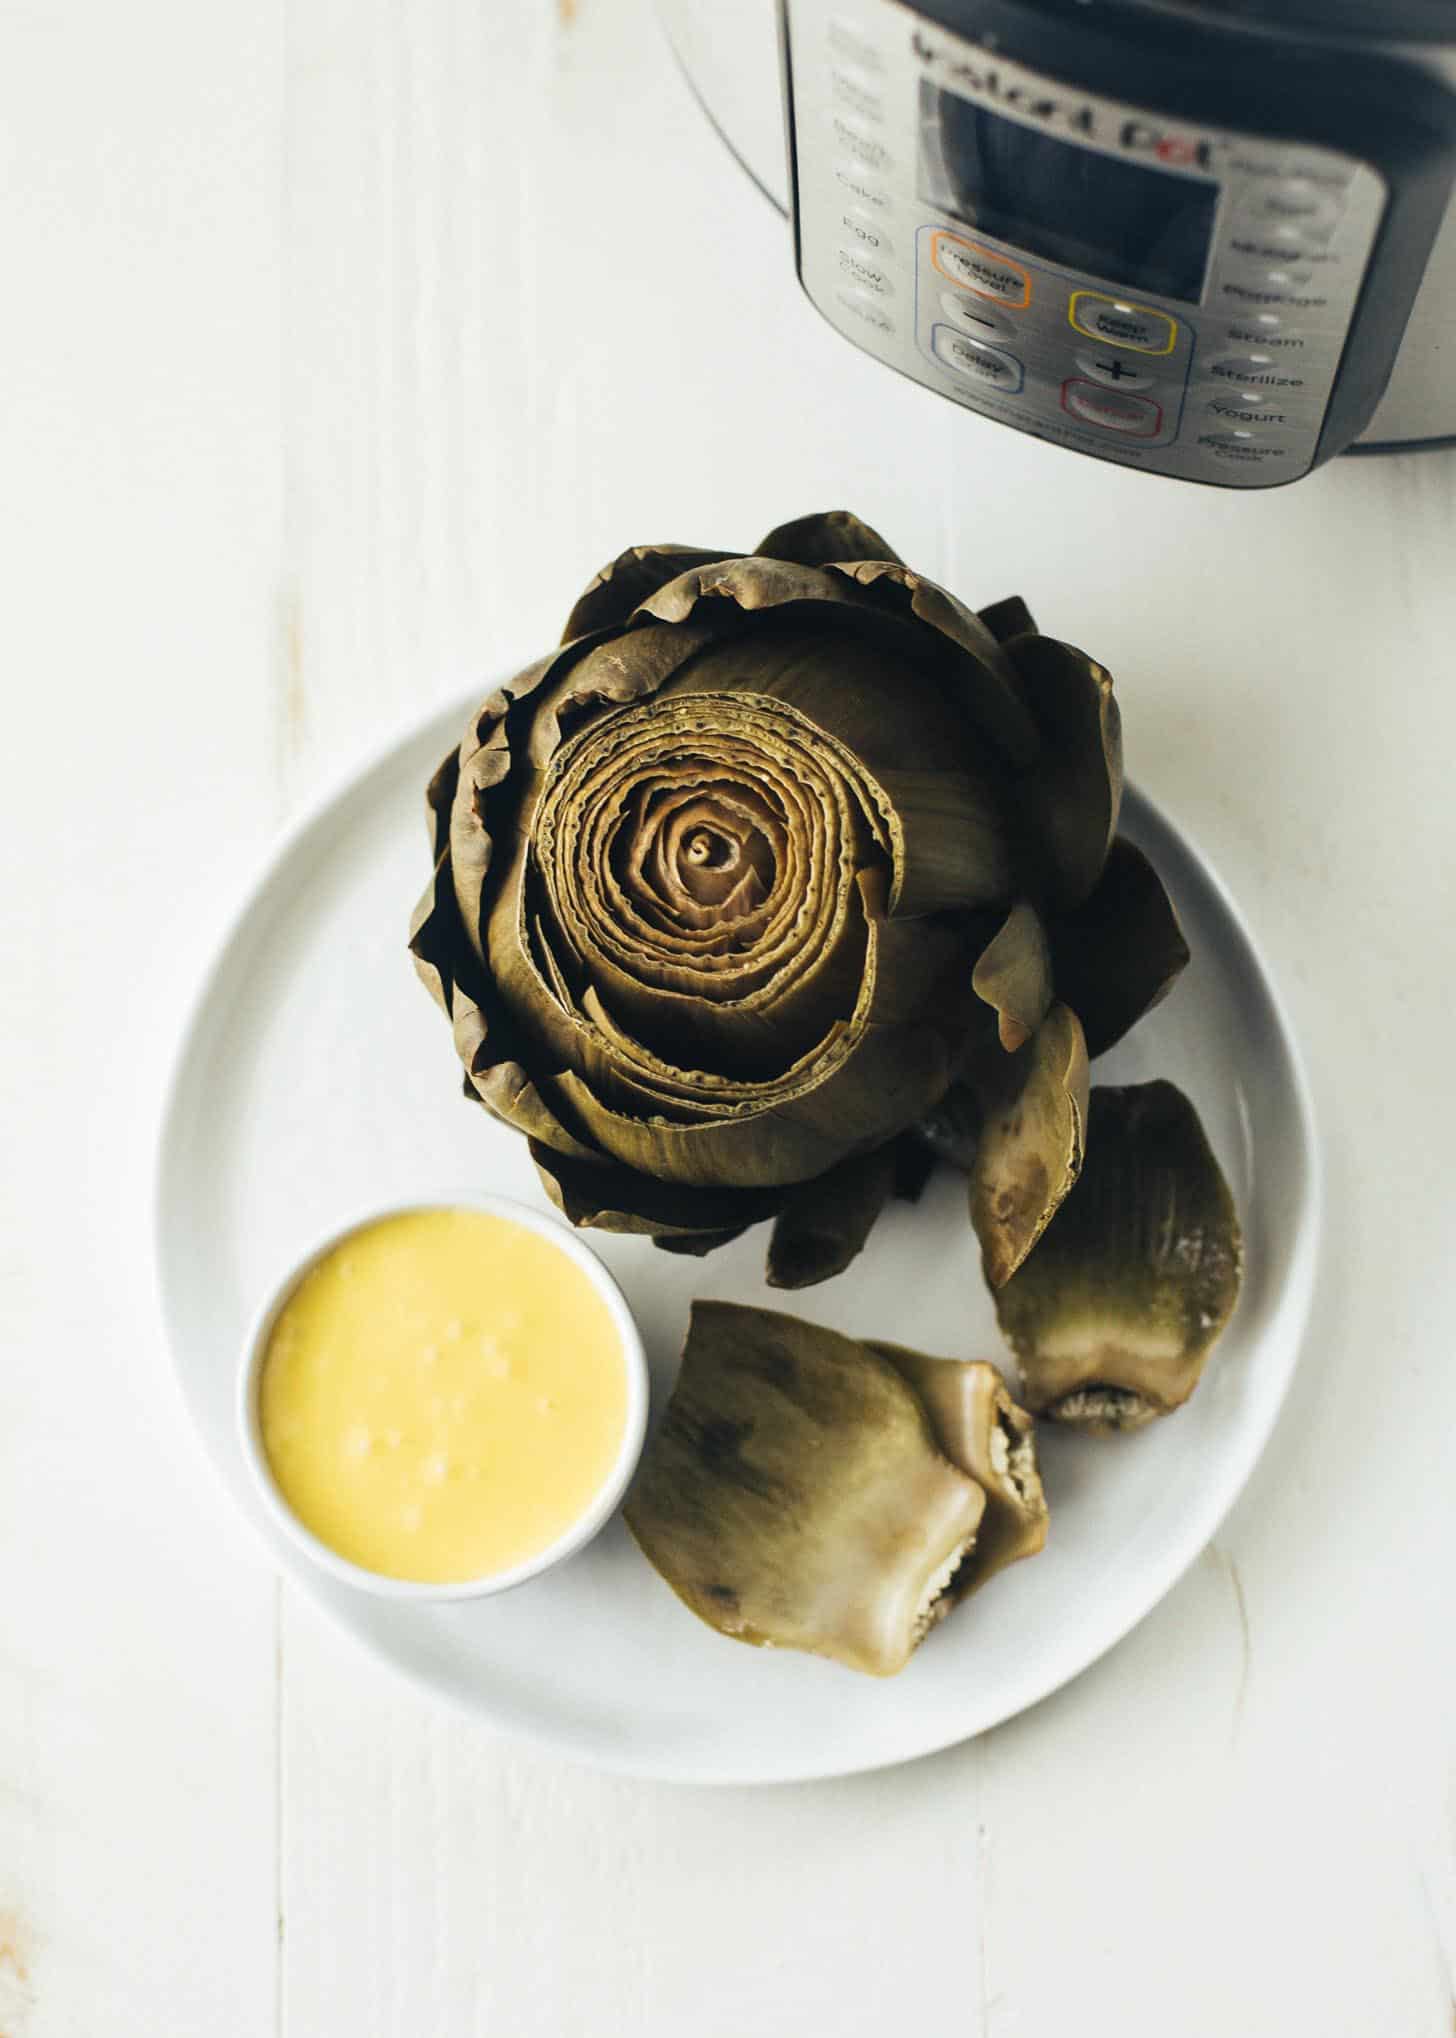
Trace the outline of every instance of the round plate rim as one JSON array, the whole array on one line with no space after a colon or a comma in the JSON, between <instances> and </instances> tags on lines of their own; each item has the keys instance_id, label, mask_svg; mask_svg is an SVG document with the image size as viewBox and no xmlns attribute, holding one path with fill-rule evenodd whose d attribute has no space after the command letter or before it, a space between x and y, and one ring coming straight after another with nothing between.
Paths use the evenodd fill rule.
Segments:
<instances>
[{"instance_id":1,"label":"round plate rim","mask_svg":"<svg viewBox=\"0 0 1456 2038\"><path fill-rule=\"evenodd\" d=\"M1323 1232L1325 1170L1310 1078L1282 993L1244 914L1218 869L1193 837L1132 781L1125 789L1152 820L1182 846L1253 959L1286 1063L1303 1164L1302 1205L1290 1214L1290 1264L1275 1305L1275 1320L1285 1325L1283 1372L1239 1437L1235 1461L1220 1486L1208 1489L1171 1562L1149 1570L1146 1583L1098 1640L987 1716L903 1751L780 1769L767 1762L741 1771L646 1759L639 1748L622 1755L579 1747L571 1737L496 1711L485 1692L477 1701L441 1685L410 1659L388 1649L372 1629L351 1622L302 1553L272 1539L227 1481L195 1415L169 1302L166 1249L168 1175L183 1083L193 1046L235 942L281 868L403 749L421 740L431 727L466 723L490 688L397 719L386 734L344 762L263 850L233 894L192 986L168 1056L150 1175L151 1269L157 1311L165 1334L171 1382L207 1469L282 1572L298 1585L335 1630L429 1696L506 1737L601 1772L697 1787L742 1787L830 1781L923 1760L978 1737L1050 1698L1110 1652L1160 1604L1212 1540L1247 1485L1281 1414L1307 1334Z\"/></svg>"}]
</instances>

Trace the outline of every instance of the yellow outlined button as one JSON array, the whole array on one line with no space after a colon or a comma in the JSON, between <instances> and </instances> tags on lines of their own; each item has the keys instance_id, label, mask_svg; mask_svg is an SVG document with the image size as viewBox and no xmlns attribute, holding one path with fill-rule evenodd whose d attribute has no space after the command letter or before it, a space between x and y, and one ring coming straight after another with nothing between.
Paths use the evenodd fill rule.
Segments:
<instances>
[{"instance_id":1,"label":"yellow outlined button","mask_svg":"<svg viewBox=\"0 0 1456 2038\"><path fill-rule=\"evenodd\" d=\"M1032 291L1030 274L1025 268L1002 255L945 230L936 230L931 234L930 249L932 263L940 275L960 288L1013 309L1023 308L1030 304Z\"/></svg>"},{"instance_id":2,"label":"yellow outlined button","mask_svg":"<svg viewBox=\"0 0 1456 2038\"><path fill-rule=\"evenodd\" d=\"M1106 344L1152 355L1167 355L1173 351L1178 337L1178 324L1168 315L1154 308L1132 303L1105 293L1081 290L1072 292L1068 307L1069 322L1077 332Z\"/></svg>"}]
</instances>

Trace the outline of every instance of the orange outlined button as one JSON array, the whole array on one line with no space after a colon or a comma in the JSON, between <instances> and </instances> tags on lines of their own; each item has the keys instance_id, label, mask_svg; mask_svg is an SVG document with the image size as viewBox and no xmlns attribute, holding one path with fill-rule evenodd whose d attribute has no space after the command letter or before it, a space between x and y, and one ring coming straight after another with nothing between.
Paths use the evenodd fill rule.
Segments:
<instances>
[{"instance_id":1,"label":"orange outlined button","mask_svg":"<svg viewBox=\"0 0 1456 2038\"><path fill-rule=\"evenodd\" d=\"M1170 316L1153 308L1128 302L1104 293L1081 290L1072 293L1068 308L1069 322L1076 331L1104 343L1147 354L1166 355L1173 351L1178 335L1178 326Z\"/></svg>"},{"instance_id":2,"label":"orange outlined button","mask_svg":"<svg viewBox=\"0 0 1456 2038\"><path fill-rule=\"evenodd\" d=\"M1014 309L1023 308L1030 304L1032 292L1031 277L1026 269L1006 257L947 231L937 230L931 234L930 248L932 263L941 276L961 288Z\"/></svg>"}]
</instances>

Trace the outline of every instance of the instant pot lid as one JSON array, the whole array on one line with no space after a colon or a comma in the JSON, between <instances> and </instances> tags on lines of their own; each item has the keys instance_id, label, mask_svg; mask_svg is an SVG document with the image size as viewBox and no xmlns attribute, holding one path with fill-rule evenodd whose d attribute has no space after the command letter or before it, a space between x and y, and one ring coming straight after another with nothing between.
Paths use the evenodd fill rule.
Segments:
<instances>
[{"instance_id":1,"label":"instant pot lid","mask_svg":"<svg viewBox=\"0 0 1456 2038\"><path fill-rule=\"evenodd\" d=\"M778 51L778 0L659 0L660 11L681 67L708 116L738 160L778 208L788 214L789 194ZM1180 17L1224 24L1245 33L1303 27L1327 42L1355 38L1367 43L1456 43L1456 0L1029 0L1047 16L1050 42L1058 13L1085 22L1097 15ZM951 0L930 0L925 12L949 24L974 11ZM1049 69L1055 69L1054 52L1048 48Z\"/></svg>"}]
</instances>

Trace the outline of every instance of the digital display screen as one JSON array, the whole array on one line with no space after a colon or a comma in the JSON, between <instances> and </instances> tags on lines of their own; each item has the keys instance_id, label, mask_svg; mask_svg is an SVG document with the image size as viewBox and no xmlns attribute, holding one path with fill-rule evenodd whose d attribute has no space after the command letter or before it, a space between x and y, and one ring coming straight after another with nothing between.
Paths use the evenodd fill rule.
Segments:
<instances>
[{"instance_id":1,"label":"digital display screen","mask_svg":"<svg viewBox=\"0 0 1456 2038\"><path fill-rule=\"evenodd\" d=\"M1210 248L1218 191L1217 184L1104 154L1018 122L921 81L921 170L925 200L985 234L1061 265L1147 292L1194 303L1200 296Z\"/></svg>"}]
</instances>

